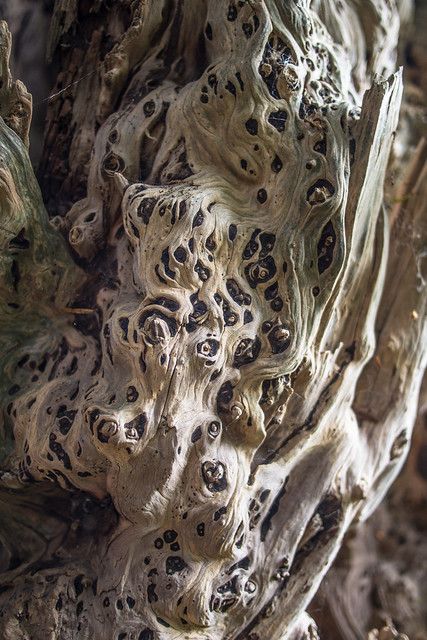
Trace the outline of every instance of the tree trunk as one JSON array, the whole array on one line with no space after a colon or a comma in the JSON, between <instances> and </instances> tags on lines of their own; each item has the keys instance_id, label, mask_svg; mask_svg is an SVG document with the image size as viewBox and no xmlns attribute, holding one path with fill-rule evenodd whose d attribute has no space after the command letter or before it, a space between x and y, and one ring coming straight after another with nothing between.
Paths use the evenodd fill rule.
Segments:
<instances>
[{"instance_id":1,"label":"tree trunk","mask_svg":"<svg viewBox=\"0 0 427 640\"><path fill-rule=\"evenodd\" d=\"M398 619L399 589L386 572L380 582L390 597L377 606L365 595L348 604L360 585L362 551L402 508L408 489L403 476L393 497L365 524L401 470L409 448L427 356L426 321L427 152L422 82L418 74L424 51L410 27L412 4L393 0L215 0L55 0L46 52L58 76L46 103L47 118L37 184L28 155L31 96L9 73L10 34L3 21L0 33L0 274L1 445L0 500L0 630L5 640L173 640L308 640L318 637L317 617L323 638L365 638L385 640L422 632L422 607ZM420 574L411 566L408 588L401 597L419 587ZM408 62L402 111L402 71L395 68L404 54ZM307 614L307 609L340 549L341 554ZM416 455L425 473L425 445L420 437Z\"/></svg>"}]
</instances>

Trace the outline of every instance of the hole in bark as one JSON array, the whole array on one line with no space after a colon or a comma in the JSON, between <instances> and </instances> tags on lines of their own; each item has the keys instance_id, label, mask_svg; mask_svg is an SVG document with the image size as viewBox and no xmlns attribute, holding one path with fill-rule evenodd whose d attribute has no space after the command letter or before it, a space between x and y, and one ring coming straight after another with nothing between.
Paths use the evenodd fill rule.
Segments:
<instances>
[{"instance_id":1,"label":"hole in bark","mask_svg":"<svg viewBox=\"0 0 427 640\"><path fill-rule=\"evenodd\" d=\"M142 413L129 422L124 424L124 426L127 437L131 437L139 439L144 435L145 428L147 421L146 414Z\"/></svg>"},{"instance_id":2,"label":"hole in bark","mask_svg":"<svg viewBox=\"0 0 427 640\"><path fill-rule=\"evenodd\" d=\"M335 193L335 189L333 185L327 180L323 179L319 179L308 189L307 194L307 200L312 206L314 205L323 203Z\"/></svg>"},{"instance_id":3,"label":"hole in bark","mask_svg":"<svg viewBox=\"0 0 427 640\"><path fill-rule=\"evenodd\" d=\"M323 138L323 139L315 143L314 147L313 147L315 151L323 155L326 155L327 149L327 145L326 138Z\"/></svg>"},{"instance_id":4,"label":"hole in bark","mask_svg":"<svg viewBox=\"0 0 427 640\"><path fill-rule=\"evenodd\" d=\"M202 211L200 209L195 216L193 220L192 227L193 228L197 227L202 225L204 220L204 215Z\"/></svg>"},{"instance_id":5,"label":"hole in bark","mask_svg":"<svg viewBox=\"0 0 427 640\"><path fill-rule=\"evenodd\" d=\"M248 39L252 36L253 32L253 28L251 24L249 23L243 23L242 26L242 30L246 38Z\"/></svg>"},{"instance_id":6,"label":"hole in bark","mask_svg":"<svg viewBox=\"0 0 427 640\"><path fill-rule=\"evenodd\" d=\"M272 97L278 99L282 97L279 92L277 86L278 77L282 74L287 66L291 63L296 64L291 50L276 33L272 33L264 49L263 57L259 67L259 72L263 80L267 86L269 92Z\"/></svg>"},{"instance_id":7,"label":"hole in bark","mask_svg":"<svg viewBox=\"0 0 427 640\"><path fill-rule=\"evenodd\" d=\"M123 172L125 165L124 159L111 151L104 159L102 166L104 170L108 173Z\"/></svg>"},{"instance_id":8,"label":"hole in bark","mask_svg":"<svg viewBox=\"0 0 427 640\"><path fill-rule=\"evenodd\" d=\"M334 248L336 243L336 234L331 221L329 221L322 230L322 233L317 246L318 262L318 270L320 274L330 267L333 259Z\"/></svg>"},{"instance_id":9,"label":"hole in bark","mask_svg":"<svg viewBox=\"0 0 427 640\"><path fill-rule=\"evenodd\" d=\"M236 6L235 6L232 4L230 4L228 8L227 16L227 20L231 22L232 22L236 20L238 14Z\"/></svg>"},{"instance_id":10,"label":"hole in bark","mask_svg":"<svg viewBox=\"0 0 427 640\"><path fill-rule=\"evenodd\" d=\"M258 337L254 337L256 339L246 338L240 341L237 347L234 355L233 364L234 368L239 368L250 363L254 362L257 358L260 352L261 347L261 343Z\"/></svg>"},{"instance_id":11,"label":"hole in bark","mask_svg":"<svg viewBox=\"0 0 427 640\"><path fill-rule=\"evenodd\" d=\"M209 435L213 438L215 438L220 434L221 430L221 426L219 422L217 421L213 421L209 424L208 429L208 431Z\"/></svg>"},{"instance_id":12,"label":"hole in bark","mask_svg":"<svg viewBox=\"0 0 427 640\"><path fill-rule=\"evenodd\" d=\"M170 257L169 256L169 248L165 248L162 252L161 257L161 262L163 263L164 267L165 274L172 279L176 279L175 278L176 273L170 269L169 262Z\"/></svg>"},{"instance_id":13,"label":"hole in bark","mask_svg":"<svg viewBox=\"0 0 427 640\"><path fill-rule=\"evenodd\" d=\"M12 238L9 242L9 248L13 250L14 249L24 250L29 248L30 244L28 240L25 237L25 228L22 228L18 234Z\"/></svg>"},{"instance_id":14,"label":"hole in bark","mask_svg":"<svg viewBox=\"0 0 427 640\"><path fill-rule=\"evenodd\" d=\"M271 164L271 168L274 173L276 173L280 172L283 166L283 164L280 158L276 155Z\"/></svg>"},{"instance_id":15,"label":"hole in bark","mask_svg":"<svg viewBox=\"0 0 427 640\"><path fill-rule=\"evenodd\" d=\"M250 135L254 136L258 134L258 123L256 119L250 118L250 119L246 121L245 125L246 129Z\"/></svg>"},{"instance_id":16,"label":"hole in bark","mask_svg":"<svg viewBox=\"0 0 427 640\"><path fill-rule=\"evenodd\" d=\"M252 313L248 310L245 310L243 320L244 324L247 324L253 321L253 317Z\"/></svg>"},{"instance_id":17,"label":"hole in bark","mask_svg":"<svg viewBox=\"0 0 427 640\"><path fill-rule=\"evenodd\" d=\"M205 32L206 38L211 41L213 37L212 28L209 22L206 25Z\"/></svg>"},{"instance_id":18,"label":"hole in bark","mask_svg":"<svg viewBox=\"0 0 427 640\"><path fill-rule=\"evenodd\" d=\"M135 387L133 386L129 386L127 390L127 392L126 397L127 401L132 403L136 401L137 400L139 395Z\"/></svg>"},{"instance_id":19,"label":"hole in bark","mask_svg":"<svg viewBox=\"0 0 427 640\"><path fill-rule=\"evenodd\" d=\"M210 278L210 269L205 266L199 261L198 260L194 268L194 269L201 281L205 282L206 281Z\"/></svg>"},{"instance_id":20,"label":"hole in bark","mask_svg":"<svg viewBox=\"0 0 427 640\"><path fill-rule=\"evenodd\" d=\"M226 381L221 387L218 393L217 400L217 406L219 411L226 411L231 400L233 396L233 389L232 385L230 381Z\"/></svg>"},{"instance_id":21,"label":"hole in bark","mask_svg":"<svg viewBox=\"0 0 427 640\"><path fill-rule=\"evenodd\" d=\"M236 90L235 86L231 81L227 81L226 86L225 84L225 89L234 96L236 96Z\"/></svg>"},{"instance_id":22,"label":"hole in bark","mask_svg":"<svg viewBox=\"0 0 427 640\"><path fill-rule=\"evenodd\" d=\"M278 297L276 297L270 304L270 306L273 311L278 312L282 310L283 306L283 302L282 298Z\"/></svg>"},{"instance_id":23,"label":"hole in bark","mask_svg":"<svg viewBox=\"0 0 427 640\"><path fill-rule=\"evenodd\" d=\"M215 356L218 352L219 346L219 341L212 339L208 339L204 341L197 344L197 353L202 356L207 358L211 358Z\"/></svg>"},{"instance_id":24,"label":"hole in bark","mask_svg":"<svg viewBox=\"0 0 427 640\"><path fill-rule=\"evenodd\" d=\"M169 544L173 543L177 538L178 537L178 533L174 530L166 530L164 533L163 537L165 542Z\"/></svg>"},{"instance_id":25,"label":"hole in bark","mask_svg":"<svg viewBox=\"0 0 427 640\"><path fill-rule=\"evenodd\" d=\"M142 218L143 223L147 225L150 219L157 201L156 199L151 197L152 198L144 198L138 206L137 213L138 217Z\"/></svg>"},{"instance_id":26,"label":"hole in bark","mask_svg":"<svg viewBox=\"0 0 427 640\"><path fill-rule=\"evenodd\" d=\"M277 270L276 267L275 262L272 256L267 256L258 261L251 263L245 267L245 274L251 288L255 289L258 284L267 282L275 275Z\"/></svg>"},{"instance_id":27,"label":"hole in bark","mask_svg":"<svg viewBox=\"0 0 427 640\"><path fill-rule=\"evenodd\" d=\"M229 227L228 234L230 241L234 241L235 238L237 234L237 228L235 224L231 224Z\"/></svg>"},{"instance_id":28,"label":"hole in bark","mask_svg":"<svg viewBox=\"0 0 427 640\"><path fill-rule=\"evenodd\" d=\"M213 493L221 492L225 490L227 486L227 477L225 465L221 462L214 460L210 461L207 461L202 464L202 475L207 488Z\"/></svg>"},{"instance_id":29,"label":"hole in bark","mask_svg":"<svg viewBox=\"0 0 427 640\"><path fill-rule=\"evenodd\" d=\"M198 441L202 436L202 430L201 426L198 426L193 432L191 438L191 442L194 443Z\"/></svg>"},{"instance_id":30,"label":"hole in bark","mask_svg":"<svg viewBox=\"0 0 427 640\"><path fill-rule=\"evenodd\" d=\"M151 117L153 114L155 110L155 102L152 100L148 100L143 106L143 110L146 117Z\"/></svg>"},{"instance_id":31,"label":"hole in bark","mask_svg":"<svg viewBox=\"0 0 427 640\"><path fill-rule=\"evenodd\" d=\"M258 235L259 235L261 230L256 228L252 234L252 235L243 252L242 256L244 260L248 260L249 259L255 254L259 247L259 246L256 240Z\"/></svg>"},{"instance_id":32,"label":"hole in bark","mask_svg":"<svg viewBox=\"0 0 427 640\"><path fill-rule=\"evenodd\" d=\"M183 558L179 556L169 556L166 560L166 573L169 575L179 572L183 571L187 566L187 565Z\"/></svg>"},{"instance_id":33,"label":"hole in bark","mask_svg":"<svg viewBox=\"0 0 427 640\"><path fill-rule=\"evenodd\" d=\"M285 126L287 118L287 112L283 110L278 110L271 113L268 118L268 123L275 128L278 132L282 132L285 130Z\"/></svg>"},{"instance_id":34,"label":"hole in bark","mask_svg":"<svg viewBox=\"0 0 427 640\"><path fill-rule=\"evenodd\" d=\"M184 263L186 261L187 257L187 253L183 246L179 246L175 251L173 255L174 255L175 259L180 263Z\"/></svg>"},{"instance_id":35,"label":"hole in bark","mask_svg":"<svg viewBox=\"0 0 427 640\"><path fill-rule=\"evenodd\" d=\"M264 294L265 300L269 301L273 300L277 295L278 291L278 283L277 281L265 289Z\"/></svg>"},{"instance_id":36,"label":"hole in bark","mask_svg":"<svg viewBox=\"0 0 427 640\"><path fill-rule=\"evenodd\" d=\"M263 233L258 237L261 244L260 258L264 258L266 256L271 252L274 247L276 238L274 234L268 233Z\"/></svg>"},{"instance_id":37,"label":"hole in bark","mask_svg":"<svg viewBox=\"0 0 427 640\"><path fill-rule=\"evenodd\" d=\"M257 200L262 204L266 202L267 198L267 193L265 189L263 188L262 188L258 190L257 195Z\"/></svg>"},{"instance_id":38,"label":"hole in bark","mask_svg":"<svg viewBox=\"0 0 427 640\"><path fill-rule=\"evenodd\" d=\"M233 279L228 279L226 283L226 287L229 294L232 299L240 306L246 305L250 305L252 300L250 294L244 292L239 286L237 282Z\"/></svg>"},{"instance_id":39,"label":"hole in bark","mask_svg":"<svg viewBox=\"0 0 427 640\"><path fill-rule=\"evenodd\" d=\"M280 502L285 494L288 478L286 478L283 485L277 494L272 502L270 507L266 515L261 524L260 535L261 541L265 541L266 538L270 530L272 525L272 521L274 517L277 513L280 506Z\"/></svg>"},{"instance_id":40,"label":"hole in bark","mask_svg":"<svg viewBox=\"0 0 427 640\"><path fill-rule=\"evenodd\" d=\"M268 335L268 339L270 343L273 354L278 354L284 352L289 346L291 342L291 337L290 332L287 328L282 325L278 325L272 329Z\"/></svg>"}]
</instances>

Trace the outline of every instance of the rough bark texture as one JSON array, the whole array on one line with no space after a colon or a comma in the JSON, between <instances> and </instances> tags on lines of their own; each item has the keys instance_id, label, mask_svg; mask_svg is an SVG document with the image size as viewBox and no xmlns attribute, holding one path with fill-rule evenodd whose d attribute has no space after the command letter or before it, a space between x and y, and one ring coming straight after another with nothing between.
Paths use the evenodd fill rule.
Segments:
<instances>
[{"instance_id":1,"label":"rough bark texture","mask_svg":"<svg viewBox=\"0 0 427 640\"><path fill-rule=\"evenodd\" d=\"M221 640L275 640L317 637L316 624L306 611L341 546L349 553L333 567L320 593L327 611L324 638L362 638L375 626L370 638L398 637L397 630L423 634L421 604L399 619L393 612L394 574L387 574L386 549L380 585L390 585L372 606L386 611L379 623L361 595L355 608L345 604L360 586L356 558L393 515L393 498L365 525L401 469L408 451L426 359L427 149L423 134L422 84L410 76L399 128L403 75L396 68L411 18L411 3L380 0L327 2L323 0L200 0L98 1L56 0L47 52L60 71L48 102L47 125L38 175L50 222L27 155L31 100L22 83L12 81L8 66L10 34L1 23L0 154L0 323L2 424L0 626L4 639ZM413 589L420 584L416 566L412 568ZM403 476L394 495L408 490Z\"/></svg>"}]
</instances>

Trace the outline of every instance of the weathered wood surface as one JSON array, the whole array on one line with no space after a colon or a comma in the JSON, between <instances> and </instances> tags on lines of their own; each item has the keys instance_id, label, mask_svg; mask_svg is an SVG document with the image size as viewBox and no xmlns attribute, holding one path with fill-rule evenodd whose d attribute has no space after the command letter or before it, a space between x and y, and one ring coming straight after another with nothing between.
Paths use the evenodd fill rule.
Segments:
<instances>
[{"instance_id":1,"label":"weathered wood surface","mask_svg":"<svg viewBox=\"0 0 427 640\"><path fill-rule=\"evenodd\" d=\"M409 445L426 358L426 146L398 133L402 151L394 169L400 188L384 196L384 182L398 126L403 81L396 65L399 29L409 4L382 1L346 2L255 0L246 2L154 1L144 2L56 2L49 51L62 67L49 106L40 180L52 219L49 223L27 154L30 99L22 84L13 84L8 71L10 39L4 22L1 30L0 235L0 319L3 469L1 477L2 556L0 629L7 640L44 638L250 640L316 637L316 625L305 612L340 547L348 527L371 514L402 467Z\"/></svg>"}]
</instances>

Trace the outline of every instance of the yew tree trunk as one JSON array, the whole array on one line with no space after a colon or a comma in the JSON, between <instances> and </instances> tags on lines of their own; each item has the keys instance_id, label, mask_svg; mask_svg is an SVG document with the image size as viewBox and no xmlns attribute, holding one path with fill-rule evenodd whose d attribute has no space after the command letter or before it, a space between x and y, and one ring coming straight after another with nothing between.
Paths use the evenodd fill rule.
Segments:
<instances>
[{"instance_id":1,"label":"yew tree trunk","mask_svg":"<svg viewBox=\"0 0 427 640\"><path fill-rule=\"evenodd\" d=\"M409 465L390 497L368 521L401 470L409 449L427 357L427 145L425 141L425 50L419 36L425 8L405 0L62 0L42 3L1 1L0 5L21 43L12 59L14 69L36 68L37 87L55 77L48 93L37 98L36 117L48 110L36 178L28 155L32 95L10 73L11 35L4 20L0 25L0 636L6 640L305 640L326 640L426 640L424 570L408 560L417 545L427 557L417 532L427 529L421 510L427 503L427 443L420 427ZM390 553L398 517L404 521L404 542ZM39 37L32 61L25 35L37 24ZM45 40L48 68L38 53Z\"/></svg>"}]
</instances>

